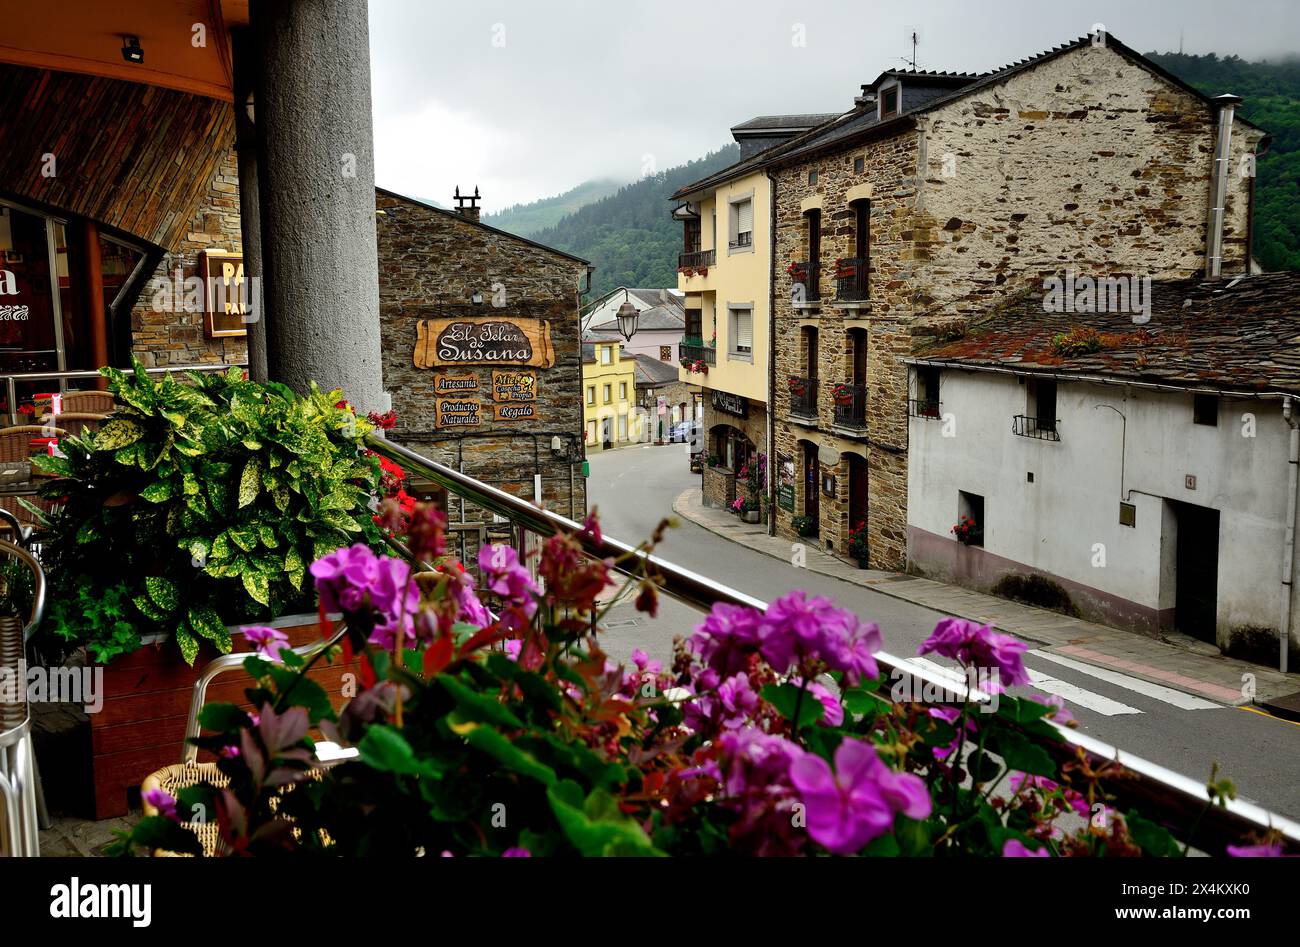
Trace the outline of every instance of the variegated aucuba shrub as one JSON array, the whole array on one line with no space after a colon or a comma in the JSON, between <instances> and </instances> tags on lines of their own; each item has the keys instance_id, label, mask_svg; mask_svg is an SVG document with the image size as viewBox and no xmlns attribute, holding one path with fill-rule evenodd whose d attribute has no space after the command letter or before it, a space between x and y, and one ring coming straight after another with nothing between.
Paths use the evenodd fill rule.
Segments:
<instances>
[{"instance_id":1,"label":"variegated aucuba shrub","mask_svg":"<svg viewBox=\"0 0 1300 947\"><path fill-rule=\"evenodd\" d=\"M1069 720L1057 700L1010 696L1002 688L1027 682L1021 643L966 621L944 618L922 648L981 672L981 686L999 693L996 713L981 713L971 704L929 707L883 683L874 655L882 645L877 627L825 599L794 591L760 610L716 604L667 669L638 651L627 669L608 662L599 645L600 602L615 563L587 558L578 537L560 534L544 540L534 576L512 548L487 545L478 554L481 593L457 562L446 560L442 515L417 505L408 534L415 554L438 569L413 576L408 564L356 546L325 556L310 568L325 606L341 608L348 620L347 651L363 651L361 688L338 715L325 691L303 673L312 662L288 649L274 628L247 629L262 653L244 663L255 683L246 693L255 714L229 703L206 706L197 745L213 753L229 787L194 786L173 797L153 790L145 800L154 812L121 839L120 850L198 851L197 836L180 821L198 815L218 826L223 852L231 854L438 855L953 855L1106 856L1182 854L1158 813L1118 812L1106 790L1116 770L1081 758L1059 763L1033 739L1060 737L1053 724ZM359 751L358 759L318 771L312 729ZM654 577L639 575L636 607L654 616L657 607ZM1245 839L1238 855L1276 852L1276 838ZM1173 826L1195 842L1195 824Z\"/></svg>"},{"instance_id":2,"label":"variegated aucuba shrub","mask_svg":"<svg viewBox=\"0 0 1300 947\"><path fill-rule=\"evenodd\" d=\"M137 363L132 371L102 370L121 405L99 431L60 440L63 457L40 458L40 467L57 478L42 488L48 496L67 498L61 510L50 517L44 539L52 589L48 631L66 644L85 645L96 660L105 661L139 646L142 635L161 631L174 638L185 660L192 664L202 638L224 653L232 648L227 625L317 609L307 566L339 547L358 542L382 545L370 508L379 477L378 463L362 449L362 439L372 425L342 403L338 392L297 395L282 384L249 382L238 367L212 374L187 373L184 383L166 375L156 381Z\"/></svg>"}]
</instances>

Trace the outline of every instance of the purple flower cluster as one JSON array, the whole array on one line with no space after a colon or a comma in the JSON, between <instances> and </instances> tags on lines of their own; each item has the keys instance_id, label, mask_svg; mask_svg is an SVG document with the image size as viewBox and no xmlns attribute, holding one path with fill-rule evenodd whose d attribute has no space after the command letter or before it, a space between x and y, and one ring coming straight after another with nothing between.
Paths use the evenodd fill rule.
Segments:
<instances>
[{"instance_id":1,"label":"purple flower cluster","mask_svg":"<svg viewBox=\"0 0 1300 947\"><path fill-rule=\"evenodd\" d=\"M400 626L404 646L415 643L414 618L419 606L419 595L407 563L395 558L378 556L362 543L338 550L314 562L310 568L323 607L328 611L341 611L350 615L359 613L368 607L373 610L374 627L368 641L390 650L395 646Z\"/></svg>"},{"instance_id":2,"label":"purple flower cluster","mask_svg":"<svg viewBox=\"0 0 1300 947\"><path fill-rule=\"evenodd\" d=\"M499 597L508 604L519 606L530 617L536 612L539 591L526 567L520 562L516 550L506 545L495 544L479 547L478 564L484 579L485 588Z\"/></svg>"},{"instance_id":3,"label":"purple flower cluster","mask_svg":"<svg viewBox=\"0 0 1300 947\"><path fill-rule=\"evenodd\" d=\"M771 603L764 614L750 607L716 604L690 640L690 646L708 666L725 679L746 668L751 655L757 653L776 671L783 674L808 662L819 662L831 671L842 671L848 684L855 685L862 679L878 677L878 668L873 656L882 646L879 630L874 624L861 622L853 612L836 607L829 599L818 596L808 598L802 590L795 590Z\"/></svg>"},{"instance_id":4,"label":"purple flower cluster","mask_svg":"<svg viewBox=\"0 0 1300 947\"><path fill-rule=\"evenodd\" d=\"M929 817L932 805L924 782L916 775L894 772L881 760L872 744L846 737L835 752L835 768L814 753L806 752L788 740L750 728L727 732L721 739L722 756L721 781L728 799L740 808L742 825L765 826L779 835L789 835L785 821L798 826L796 804L801 805L807 836L830 852L843 855L854 854L871 841L891 830L898 813L917 820Z\"/></svg>"},{"instance_id":5,"label":"purple flower cluster","mask_svg":"<svg viewBox=\"0 0 1300 947\"><path fill-rule=\"evenodd\" d=\"M290 646L287 634L276 628L268 626L247 626L240 629L244 635L246 641L255 646L258 654L277 663L282 661L280 650Z\"/></svg>"},{"instance_id":6,"label":"purple flower cluster","mask_svg":"<svg viewBox=\"0 0 1300 947\"><path fill-rule=\"evenodd\" d=\"M988 626L981 626L963 619L948 617L939 622L931 635L918 650L919 655L933 653L956 660L964 667L996 668L1002 687L1026 684L1030 681L1021 657L1027 648L1026 644L1008 636L995 632Z\"/></svg>"}]
</instances>

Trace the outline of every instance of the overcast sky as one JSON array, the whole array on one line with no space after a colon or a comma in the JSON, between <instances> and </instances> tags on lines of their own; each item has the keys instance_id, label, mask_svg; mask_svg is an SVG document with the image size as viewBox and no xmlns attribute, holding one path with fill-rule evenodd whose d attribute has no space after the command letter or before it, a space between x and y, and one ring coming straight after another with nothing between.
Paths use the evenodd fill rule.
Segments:
<instances>
[{"instance_id":1,"label":"overcast sky","mask_svg":"<svg viewBox=\"0 0 1300 947\"><path fill-rule=\"evenodd\" d=\"M370 0L371 55L378 184L449 205L454 188L481 188L487 212L559 193L593 177L628 180L696 158L730 141L729 127L761 113L846 111L862 83L911 57L911 30L918 31L917 68L984 72L1087 33L1095 22L1138 51L1216 52L1258 59L1300 52L1300 0L873 0Z\"/></svg>"}]
</instances>

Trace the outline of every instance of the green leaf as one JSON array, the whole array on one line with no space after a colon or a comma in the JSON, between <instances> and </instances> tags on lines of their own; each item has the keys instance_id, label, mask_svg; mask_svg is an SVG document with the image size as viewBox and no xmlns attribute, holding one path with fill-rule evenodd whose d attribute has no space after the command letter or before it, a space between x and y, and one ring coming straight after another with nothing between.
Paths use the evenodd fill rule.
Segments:
<instances>
[{"instance_id":1,"label":"green leaf","mask_svg":"<svg viewBox=\"0 0 1300 947\"><path fill-rule=\"evenodd\" d=\"M252 456L245 464L240 480L238 507L244 508L255 500L261 489L260 475L262 467L260 457Z\"/></svg>"},{"instance_id":2,"label":"green leaf","mask_svg":"<svg viewBox=\"0 0 1300 947\"><path fill-rule=\"evenodd\" d=\"M1146 854L1157 857L1177 857L1183 854L1182 848L1172 834L1164 828L1133 811L1124 816L1130 834L1134 841Z\"/></svg>"},{"instance_id":3,"label":"green leaf","mask_svg":"<svg viewBox=\"0 0 1300 947\"><path fill-rule=\"evenodd\" d=\"M617 818L610 814L609 806L601 798L593 799L598 794L608 795L602 790L593 791L582 811L571 805L551 788L547 794L550 805L567 838L582 855L591 857L624 855L629 856L653 856L665 854L654 847L650 839L636 822L625 816ZM584 809L600 813L605 817L591 818Z\"/></svg>"},{"instance_id":4,"label":"green leaf","mask_svg":"<svg viewBox=\"0 0 1300 947\"><path fill-rule=\"evenodd\" d=\"M521 728L525 725L493 694L481 694L474 691L452 676L445 674L438 674L434 680L456 701L462 720L496 724L508 728Z\"/></svg>"},{"instance_id":5,"label":"green leaf","mask_svg":"<svg viewBox=\"0 0 1300 947\"><path fill-rule=\"evenodd\" d=\"M1006 730L993 733L989 738L989 748L999 755L1010 769L1034 775L1044 776L1055 779L1058 775L1057 767L1051 758L1044 749L1031 742L1021 734Z\"/></svg>"},{"instance_id":6,"label":"green leaf","mask_svg":"<svg viewBox=\"0 0 1300 947\"><path fill-rule=\"evenodd\" d=\"M175 630L175 636L182 655L187 664L192 666L200 648L198 642L183 624Z\"/></svg>"},{"instance_id":7,"label":"green leaf","mask_svg":"<svg viewBox=\"0 0 1300 947\"><path fill-rule=\"evenodd\" d=\"M157 576L146 576L145 581L145 586L151 600L162 610L168 613L175 611L178 607L180 598L179 591L173 582L165 578Z\"/></svg>"},{"instance_id":8,"label":"green leaf","mask_svg":"<svg viewBox=\"0 0 1300 947\"><path fill-rule=\"evenodd\" d=\"M258 540L256 529L251 526L238 526L227 529L226 535L241 549L246 552L251 552L257 548Z\"/></svg>"},{"instance_id":9,"label":"green leaf","mask_svg":"<svg viewBox=\"0 0 1300 947\"><path fill-rule=\"evenodd\" d=\"M558 780L554 770L518 748L498 732L489 726L481 725L466 733L465 739L472 746L495 759L508 769L538 781L551 787Z\"/></svg>"},{"instance_id":10,"label":"green leaf","mask_svg":"<svg viewBox=\"0 0 1300 947\"><path fill-rule=\"evenodd\" d=\"M424 776L436 779L441 777L442 772L431 760L417 758L413 749L401 732L387 725L378 724L367 727L366 734L358 746L361 759L367 765L377 770L405 775Z\"/></svg>"},{"instance_id":11,"label":"green leaf","mask_svg":"<svg viewBox=\"0 0 1300 947\"><path fill-rule=\"evenodd\" d=\"M250 718L244 710L234 704L226 703L212 703L204 706L200 712L199 719L200 726L206 730L217 732L227 732L247 727L250 723Z\"/></svg>"},{"instance_id":12,"label":"green leaf","mask_svg":"<svg viewBox=\"0 0 1300 947\"><path fill-rule=\"evenodd\" d=\"M263 572L244 571L241 576L244 588L251 598L263 605L269 605L269 583L268 576Z\"/></svg>"},{"instance_id":13,"label":"green leaf","mask_svg":"<svg viewBox=\"0 0 1300 947\"><path fill-rule=\"evenodd\" d=\"M189 608L187 615L191 626L197 634L214 642L223 654L231 652L232 644L229 630L221 620L215 609L207 605Z\"/></svg>"},{"instance_id":14,"label":"green leaf","mask_svg":"<svg viewBox=\"0 0 1300 947\"><path fill-rule=\"evenodd\" d=\"M172 497L175 484L170 480L158 480L141 490L139 496L152 503L161 503Z\"/></svg>"},{"instance_id":15,"label":"green leaf","mask_svg":"<svg viewBox=\"0 0 1300 947\"><path fill-rule=\"evenodd\" d=\"M144 436L146 430L138 424L128 419L118 417L107 421L100 430L94 434L93 443L96 451L114 451L135 443Z\"/></svg>"},{"instance_id":16,"label":"green leaf","mask_svg":"<svg viewBox=\"0 0 1300 947\"><path fill-rule=\"evenodd\" d=\"M825 709L817 698L812 693L810 689L804 689L801 704L799 697L801 689L797 684L766 684L759 693L784 717L794 723L797 729L812 725L821 719ZM795 706L799 705L799 720L794 722Z\"/></svg>"},{"instance_id":17,"label":"green leaf","mask_svg":"<svg viewBox=\"0 0 1300 947\"><path fill-rule=\"evenodd\" d=\"M268 548L278 548L279 542L273 528L267 525L259 525L257 528L258 535L261 541L262 545Z\"/></svg>"}]
</instances>

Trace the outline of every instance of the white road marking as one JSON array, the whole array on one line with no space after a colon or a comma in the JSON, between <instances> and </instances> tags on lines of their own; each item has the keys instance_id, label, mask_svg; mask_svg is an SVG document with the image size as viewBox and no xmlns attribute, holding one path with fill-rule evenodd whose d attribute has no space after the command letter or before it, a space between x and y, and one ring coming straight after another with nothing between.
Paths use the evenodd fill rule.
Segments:
<instances>
[{"instance_id":1,"label":"white road marking","mask_svg":"<svg viewBox=\"0 0 1300 947\"><path fill-rule=\"evenodd\" d=\"M1027 668L1031 683L1038 689L1058 696L1074 704L1105 716L1113 716L1127 714L1142 714L1141 710L1084 689L1070 683L1052 678L1040 672Z\"/></svg>"},{"instance_id":2,"label":"white road marking","mask_svg":"<svg viewBox=\"0 0 1300 947\"><path fill-rule=\"evenodd\" d=\"M1066 682L1055 679L1045 674L1027 668L1031 683L1037 688L1048 693L1055 694L1072 703L1105 716L1143 713L1140 710ZM943 665L925 658L918 657L908 659L930 669L948 679L956 682L965 683L966 677L954 667Z\"/></svg>"},{"instance_id":3,"label":"white road marking","mask_svg":"<svg viewBox=\"0 0 1300 947\"><path fill-rule=\"evenodd\" d=\"M1068 658L1040 650L1029 650L1028 654L1065 666L1082 673L1186 710L1221 709L1224 705L1117 672L1101 668Z\"/></svg>"}]
</instances>

